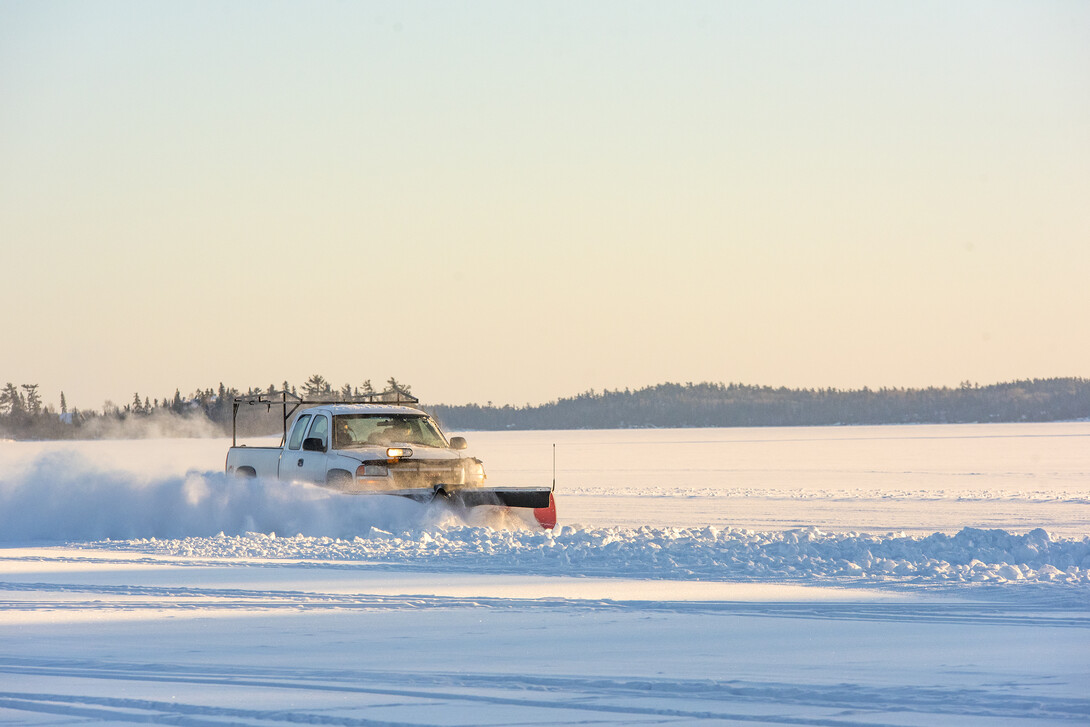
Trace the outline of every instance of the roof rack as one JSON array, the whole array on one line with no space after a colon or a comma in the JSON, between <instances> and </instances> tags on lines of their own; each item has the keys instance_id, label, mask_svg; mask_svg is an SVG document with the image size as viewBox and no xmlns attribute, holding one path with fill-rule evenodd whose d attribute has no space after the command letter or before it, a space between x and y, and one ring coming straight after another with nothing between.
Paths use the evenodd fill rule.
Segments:
<instances>
[{"instance_id":1,"label":"roof rack","mask_svg":"<svg viewBox=\"0 0 1090 727\"><path fill-rule=\"evenodd\" d=\"M330 394L323 398L305 398L287 390L256 393L235 397L233 401L232 432L232 446L237 446L237 416L241 405L265 405L269 412L274 404L282 407L284 432L282 441L286 441L288 421L300 407L332 404L355 403L384 404L419 404L419 399L400 389L393 388L382 392L345 396Z\"/></svg>"}]
</instances>

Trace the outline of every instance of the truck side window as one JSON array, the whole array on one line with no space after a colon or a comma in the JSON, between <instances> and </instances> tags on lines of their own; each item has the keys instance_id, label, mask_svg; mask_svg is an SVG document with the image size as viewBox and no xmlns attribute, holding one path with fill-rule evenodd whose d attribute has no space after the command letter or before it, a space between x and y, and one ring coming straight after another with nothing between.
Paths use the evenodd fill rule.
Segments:
<instances>
[{"instance_id":1,"label":"truck side window","mask_svg":"<svg viewBox=\"0 0 1090 727\"><path fill-rule=\"evenodd\" d=\"M315 417L308 434L308 438L316 438L321 439L324 448L328 446L328 433L329 431L328 420L325 416L319 415Z\"/></svg>"},{"instance_id":2,"label":"truck side window","mask_svg":"<svg viewBox=\"0 0 1090 727\"><path fill-rule=\"evenodd\" d=\"M301 445L306 426L312 415L308 414L303 414L297 421L292 431L288 445L288 449L293 450L298 450Z\"/></svg>"}]
</instances>

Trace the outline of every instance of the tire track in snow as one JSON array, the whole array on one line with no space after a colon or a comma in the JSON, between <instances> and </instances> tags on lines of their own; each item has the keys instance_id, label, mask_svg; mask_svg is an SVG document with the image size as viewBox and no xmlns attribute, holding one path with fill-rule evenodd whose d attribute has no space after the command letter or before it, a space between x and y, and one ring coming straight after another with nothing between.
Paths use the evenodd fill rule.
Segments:
<instances>
[{"instance_id":1,"label":"tire track in snow","mask_svg":"<svg viewBox=\"0 0 1090 727\"><path fill-rule=\"evenodd\" d=\"M865 715L912 713L931 716L938 720L1032 718L1039 721L1084 723L1090 715L1090 699L1055 698L967 688L917 687L878 687L846 683L823 685L771 682L610 678L569 676L519 676L415 671L411 673L233 668L218 671L159 664L152 665L0 659L0 671L69 680L84 679L110 682L192 684L249 690L264 689L355 695L362 698L391 697L434 703L473 703L526 709L541 718L540 709L552 710L546 724L585 724L591 713L616 716L627 720L656 718L835 727L886 727L892 723L858 719ZM386 727L405 723L322 714L320 709L257 710L130 698L94 697L71 694L0 692L0 708L125 721L191 725L225 725L242 718L246 724L313 723L366 727ZM805 717L783 714L785 705L825 710L828 714ZM700 709L669 707L674 700L690 705L697 699L707 705ZM556 712L572 709L579 717L572 723ZM750 711L735 711L744 704Z\"/></svg>"},{"instance_id":2,"label":"tire track in snow","mask_svg":"<svg viewBox=\"0 0 1090 727\"><path fill-rule=\"evenodd\" d=\"M182 725L186 727L251 727L255 724L302 723L340 725L347 727L425 727L417 723L394 722L357 718L335 717L299 712L251 710L221 707L209 707L182 703L116 698L99 698L61 694L11 693L0 692L0 709L88 718L102 721Z\"/></svg>"},{"instance_id":3,"label":"tire track in snow","mask_svg":"<svg viewBox=\"0 0 1090 727\"><path fill-rule=\"evenodd\" d=\"M153 611L236 610L259 611L396 610L433 610L471 608L504 610L532 608L583 611L612 610L831 620L846 620L1090 628L1090 614L1084 610L1047 609L1035 604L965 602L887 603L860 602L690 601L511 597L354 594L185 587L123 586L44 583L0 583L0 592L82 594L94 597L90 600L0 600L0 612L70 611Z\"/></svg>"}]
</instances>

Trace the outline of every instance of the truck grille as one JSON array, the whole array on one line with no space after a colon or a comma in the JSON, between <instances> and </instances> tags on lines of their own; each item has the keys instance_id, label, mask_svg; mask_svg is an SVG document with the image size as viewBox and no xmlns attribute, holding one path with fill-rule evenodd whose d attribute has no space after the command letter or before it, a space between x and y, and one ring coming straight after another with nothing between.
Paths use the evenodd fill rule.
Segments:
<instances>
[{"instance_id":1,"label":"truck grille","mask_svg":"<svg viewBox=\"0 0 1090 727\"><path fill-rule=\"evenodd\" d=\"M432 462L421 460L402 460L389 466L395 485L398 489L419 488L432 488L438 484L461 484L464 478L463 471L460 465L456 463Z\"/></svg>"}]
</instances>

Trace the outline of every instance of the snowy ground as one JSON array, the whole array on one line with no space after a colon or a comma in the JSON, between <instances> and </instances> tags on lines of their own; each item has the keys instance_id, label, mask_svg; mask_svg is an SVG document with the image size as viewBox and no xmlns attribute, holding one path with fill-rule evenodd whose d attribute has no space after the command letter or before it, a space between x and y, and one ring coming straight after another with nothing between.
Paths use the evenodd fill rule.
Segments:
<instances>
[{"instance_id":1,"label":"snowy ground","mask_svg":"<svg viewBox=\"0 0 1090 727\"><path fill-rule=\"evenodd\" d=\"M389 498L332 498L313 488L226 482L219 473L226 445L222 440L161 440L72 443L0 443L0 724L68 725L85 723L420 725L528 724L963 725L1090 724L1090 424L504 433L468 433L496 485L550 482L555 442L561 527L549 534L525 529L499 513L469 519Z\"/></svg>"}]
</instances>

